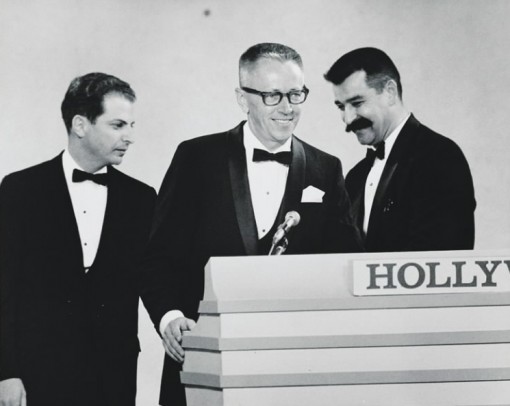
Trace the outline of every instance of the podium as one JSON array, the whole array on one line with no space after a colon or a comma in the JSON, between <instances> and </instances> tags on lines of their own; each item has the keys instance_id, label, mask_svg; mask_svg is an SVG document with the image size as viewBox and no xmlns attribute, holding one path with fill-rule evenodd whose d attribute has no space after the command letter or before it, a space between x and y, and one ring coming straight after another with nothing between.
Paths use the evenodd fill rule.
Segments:
<instances>
[{"instance_id":1,"label":"podium","mask_svg":"<svg viewBox=\"0 0 510 406\"><path fill-rule=\"evenodd\" d=\"M196 328L184 335L183 344L186 352L181 379L185 386L188 406L341 405L390 406L428 405L497 406L510 405L510 251L443 251L437 252L346 254L212 258L206 266L204 296L199 308L200 315Z\"/></svg>"}]
</instances>

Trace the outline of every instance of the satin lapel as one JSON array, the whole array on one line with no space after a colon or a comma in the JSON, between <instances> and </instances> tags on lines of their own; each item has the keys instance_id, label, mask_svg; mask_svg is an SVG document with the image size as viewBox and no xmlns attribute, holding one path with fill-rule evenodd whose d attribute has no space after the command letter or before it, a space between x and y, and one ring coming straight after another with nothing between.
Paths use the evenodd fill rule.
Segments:
<instances>
[{"instance_id":1,"label":"satin lapel","mask_svg":"<svg viewBox=\"0 0 510 406\"><path fill-rule=\"evenodd\" d=\"M50 205L53 209L52 210L56 215L51 217L51 221L56 223L48 225L55 230L56 239L59 241L59 245L63 251L67 253L68 257L73 264L79 270L81 276L83 269L83 255L77 222L75 217L71 199L64 173L62 163L62 153L50 162L50 174L47 178L47 195L51 201Z\"/></svg>"},{"instance_id":2,"label":"satin lapel","mask_svg":"<svg viewBox=\"0 0 510 406\"><path fill-rule=\"evenodd\" d=\"M292 160L289 169L284 196L278 214L276 221L276 224L281 224L285 219L285 215L290 211L295 211L299 212L299 206L301 202L302 194L305 187L306 161L306 156L302 142L293 135L292 146ZM299 247L299 242L301 233L295 233L291 236L292 240L293 248Z\"/></svg>"},{"instance_id":3,"label":"satin lapel","mask_svg":"<svg viewBox=\"0 0 510 406\"><path fill-rule=\"evenodd\" d=\"M358 179L354 181L354 184L358 185L358 189L356 194L350 197L352 201L354 219L356 224L363 236L364 234L363 230L364 212L364 205L365 183L371 168L371 160L365 159L361 163L360 174L358 175Z\"/></svg>"},{"instance_id":4,"label":"satin lapel","mask_svg":"<svg viewBox=\"0 0 510 406\"><path fill-rule=\"evenodd\" d=\"M108 184L107 199L104 218L101 233L100 239L96 256L89 272L94 272L98 265L104 262L101 258L106 257L106 253L110 254L116 251L119 247L112 246L112 243L118 243L119 239L114 235L123 229L119 227L123 221L129 221L129 218L122 213L122 208L126 206L127 202L122 202L121 186L119 184L116 171L113 167L107 167L110 180ZM106 272L113 267L106 267L105 272Z\"/></svg>"},{"instance_id":5,"label":"satin lapel","mask_svg":"<svg viewBox=\"0 0 510 406\"><path fill-rule=\"evenodd\" d=\"M243 142L242 124L227 133L228 153L228 162L230 181L237 220L245 250L247 255L256 255L258 250L258 238L248 179L246 157Z\"/></svg>"},{"instance_id":6,"label":"satin lapel","mask_svg":"<svg viewBox=\"0 0 510 406\"><path fill-rule=\"evenodd\" d=\"M411 115L399 134L391 151L384 169L376 191L372 208L369 228L377 227L381 215L384 209L384 205L389 204L386 201L386 196L388 188L392 181L402 160L407 158L409 149L411 148L412 138L415 129L420 123Z\"/></svg>"}]
</instances>

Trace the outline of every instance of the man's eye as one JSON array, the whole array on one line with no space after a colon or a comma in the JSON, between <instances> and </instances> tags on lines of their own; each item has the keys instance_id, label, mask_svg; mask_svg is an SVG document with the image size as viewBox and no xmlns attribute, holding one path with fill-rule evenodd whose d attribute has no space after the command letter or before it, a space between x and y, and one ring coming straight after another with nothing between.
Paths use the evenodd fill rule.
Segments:
<instances>
[{"instance_id":1,"label":"man's eye","mask_svg":"<svg viewBox=\"0 0 510 406\"><path fill-rule=\"evenodd\" d=\"M268 93L266 96L266 100L271 101L275 101L279 99L280 95L279 93Z\"/></svg>"},{"instance_id":2,"label":"man's eye","mask_svg":"<svg viewBox=\"0 0 510 406\"><path fill-rule=\"evenodd\" d=\"M352 106L354 107L358 107L362 105L363 103L363 101L354 101L356 102L352 102Z\"/></svg>"},{"instance_id":3,"label":"man's eye","mask_svg":"<svg viewBox=\"0 0 510 406\"><path fill-rule=\"evenodd\" d=\"M113 123L112 125L115 129L119 129L123 127L123 123Z\"/></svg>"},{"instance_id":4,"label":"man's eye","mask_svg":"<svg viewBox=\"0 0 510 406\"><path fill-rule=\"evenodd\" d=\"M339 104L336 105L337 107L340 111L344 111L345 109L346 108L342 105L337 105Z\"/></svg>"}]
</instances>

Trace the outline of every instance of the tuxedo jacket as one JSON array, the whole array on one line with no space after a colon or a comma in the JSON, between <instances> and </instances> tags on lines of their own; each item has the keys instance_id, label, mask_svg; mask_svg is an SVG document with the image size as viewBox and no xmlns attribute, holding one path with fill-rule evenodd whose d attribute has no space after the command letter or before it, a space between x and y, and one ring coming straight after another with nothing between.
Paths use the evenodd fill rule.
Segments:
<instances>
[{"instance_id":1,"label":"tuxedo jacket","mask_svg":"<svg viewBox=\"0 0 510 406\"><path fill-rule=\"evenodd\" d=\"M84 272L80 237L63 171L61 154L52 160L6 176L0 186L0 284L1 288L0 379L21 378L25 386L29 405L135 405L136 370L139 345L137 334L138 296L151 291L147 286L149 279L142 276L136 266L148 239L156 194L152 188L110 167L108 169L111 179L108 189L106 210L97 256L88 273ZM153 312L159 313L154 305Z\"/></svg>"},{"instance_id":2,"label":"tuxedo jacket","mask_svg":"<svg viewBox=\"0 0 510 406\"><path fill-rule=\"evenodd\" d=\"M258 237L247 174L246 156L243 141L243 122L235 128L229 131L188 140L179 145L159 192L154 224L149 246L148 267L167 270L170 307L181 310L186 317L196 319L199 302L202 298L204 285L204 267L209 258L215 256L241 256L258 254ZM292 210L297 211L301 217L299 225L290 233L287 254L350 252L360 251L360 238L350 214L350 202L345 189L340 160L323 152L294 137L291 148L292 156L283 200L276 220L277 225L283 222L286 213ZM178 380L176 363L167 357L164 370L160 403L164 405L184 405L183 389ZM321 202L302 202L303 189L312 186L325 192Z\"/></svg>"},{"instance_id":3,"label":"tuxedo jacket","mask_svg":"<svg viewBox=\"0 0 510 406\"><path fill-rule=\"evenodd\" d=\"M389 155L376 191L365 239L365 249L369 252L448 250L472 249L474 245L474 211L476 205L472 178L468 164L460 148L451 140L434 132L422 124L411 115L398 136ZM364 214L364 197L365 183L372 164L369 158L365 158L350 171L346 178L346 185L352 200L353 214L358 225L362 229Z\"/></svg>"}]
</instances>

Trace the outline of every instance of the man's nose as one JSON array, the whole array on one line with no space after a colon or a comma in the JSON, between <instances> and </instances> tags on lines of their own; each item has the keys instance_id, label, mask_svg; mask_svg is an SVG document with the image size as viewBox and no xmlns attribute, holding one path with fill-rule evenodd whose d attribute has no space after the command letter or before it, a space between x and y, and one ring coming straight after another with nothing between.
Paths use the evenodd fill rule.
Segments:
<instances>
[{"instance_id":1,"label":"man's nose","mask_svg":"<svg viewBox=\"0 0 510 406\"><path fill-rule=\"evenodd\" d=\"M356 110L354 108L347 106L346 105L343 116L343 120L346 125L350 125L355 119L357 116Z\"/></svg>"},{"instance_id":2,"label":"man's nose","mask_svg":"<svg viewBox=\"0 0 510 406\"><path fill-rule=\"evenodd\" d=\"M128 126L125 130L121 138L123 142L130 144L132 144L135 142L134 135L134 130L132 127Z\"/></svg>"},{"instance_id":3,"label":"man's nose","mask_svg":"<svg viewBox=\"0 0 510 406\"><path fill-rule=\"evenodd\" d=\"M280 111L287 114L291 113L293 110L293 105L291 104L286 96L284 96L278 106L279 111Z\"/></svg>"}]
</instances>

